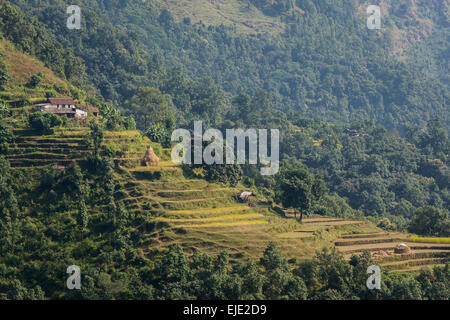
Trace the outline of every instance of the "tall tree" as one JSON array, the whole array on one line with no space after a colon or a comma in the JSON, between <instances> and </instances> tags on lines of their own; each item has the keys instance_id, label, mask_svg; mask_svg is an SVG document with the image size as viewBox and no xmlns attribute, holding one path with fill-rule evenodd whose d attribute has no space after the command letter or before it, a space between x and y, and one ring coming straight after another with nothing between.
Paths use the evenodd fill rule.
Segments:
<instances>
[{"instance_id":1,"label":"tall tree","mask_svg":"<svg viewBox=\"0 0 450 320\"><path fill-rule=\"evenodd\" d=\"M298 165L294 165L293 167L289 167L282 169L277 177L277 193L276 197L278 201L280 201L285 208L290 208L294 209L295 218L297 211L300 212L300 220L301 222L304 214L309 215L315 201L319 200L324 194L326 189L321 179L311 174L304 166Z\"/></svg>"},{"instance_id":2,"label":"tall tree","mask_svg":"<svg viewBox=\"0 0 450 320\"><path fill-rule=\"evenodd\" d=\"M83 239L83 233L86 228L88 224L88 211L84 200L81 200L79 204L77 219L77 225L81 232L81 236Z\"/></svg>"}]
</instances>

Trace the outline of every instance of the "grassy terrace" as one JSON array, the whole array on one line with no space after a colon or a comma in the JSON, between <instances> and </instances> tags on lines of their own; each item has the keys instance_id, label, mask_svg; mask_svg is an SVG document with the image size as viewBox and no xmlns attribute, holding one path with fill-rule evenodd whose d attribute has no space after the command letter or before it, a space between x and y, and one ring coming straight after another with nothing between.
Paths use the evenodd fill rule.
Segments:
<instances>
[{"instance_id":1,"label":"grassy terrace","mask_svg":"<svg viewBox=\"0 0 450 320\"><path fill-rule=\"evenodd\" d=\"M372 234L355 234L344 236L339 239L335 243L336 247L344 254L344 257L349 258L352 254L361 252L366 249L371 252L373 258L378 262L381 267L390 270L417 270L419 266L430 266L442 264L450 260L450 243L444 243L434 242L432 238L428 239L428 242L413 242L407 234L401 233L392 233L383 232ZM402 254L394 253L394 249L400 241L410 246L411 252Z\"/></svg>"},{"instance_id":2,"label":"grassy terrace","mask_svg":"<svg viewBox=\"0 0 450 320\"><path fill-rule=\"evenodd\" d=\"M285 25L279 19L269 17L253 6L248 6L246 2L237 0L217 1L217 3L213 3L209 1L197 0L162 0L162 4L170 10L177 20L181 20L185 17L189 17L193 23L201 21L207 25L232 25L236 27L237 31L246 34L266 33L277 34L281 32L285 29Z\"/></svg>"},{"instance_id":3,"label":"grassy terrace","mask_svg":"<svg viewBox=\"0 0 450 320\"><path fill-rule=\"evenodd\" d=\"M87 155L91 150L88 137L89 132L87 128L76 128L72 129L57 129L53 135L41 136L27 130L19 129L14 129L15 138L14 142L10 144L10 151L8 157L11 163L12 167L37 167L49 165L64 165L73 161L79 161L85 159ZM151 145L156 146L148 138L144 137L137 131L115 132L111 132L105 131L104 145L113 147L116 153L114 160L121 163L132 161L136 163L143 157L147 146Z\"/></svg>"},{"instance_id":4,"label":"grassy terrace","mask_svg":"<svg viewBox=\"0 0 450 320\"><path fill-rule=\"evenodd\" d=\"M232 188L198 179L189 179L185 177L181 168L175 166L170 162L168 150L159 150L163 160L158 165L147 167L140 166L129 168L122 167L117 177L122 185L121 197L129 211L137 215L147 216L151 215L156 225L161 226L146 233L148 246L146 250L165 247L171 243L177 243L190 254L195 249L213 254L226 250L230 253L233 261L246 257L258 258L270 241L277 241L287 257L301 259L311 257L324 246L333 246L334 241L342 234L354 232L381 232L372 224L365 221L356 221L317 216L306 218L301 225L291 214L282 217L272 211L269 204L257 200L257 208L250 207L246 204L237 204L234 199L234 194L245 189L240 186Z\"/></svg>"},{"instance_id":5,"label":"grassy terrace","mask_svg":"<svg viewBox=\"0 0 450 320\"><path fill-rule=\"evenodd\" d=\"M115 132L105 131L104 144L115 150L116 177L122 187L116 196L122 200L131 214L151 220L155 227L142 229L146 240L143 250L149 252L155 248L163 248L172 243L177 243L189 254L195 249L214 255L225 249L230 253L232 262L244 258L259 258L270 241L276 241L286 257L299 260L312 257L316 252L324 247L337 247L347 259L353 254L368 250L382 267L394 271L416 270L424 266L441 265L450 259L450 244L447 239L436 239L420 238L400 233L386 233L370 222L319 216L305 217L301 224L288 211L283 217L273 211L265 201L256 201L257 207L235 203L234 194L245 189L241 186L234 188L208 182L200 178L192 179L185 177L183 170L170 161L170 151L144 137L137 131L125 131ZM26 128L25 116L19 113L13 125L15 140L11 143L8 157L13 168L22 170L38 180L44 166L65 165L71 162L84 160L91 149L88 138L89 129L84 127L58 128L52 135L40 136ZM144 156L147 146L152 146L161 161L150 167L140 166L139 160ZM394 254L394 247L400 242L405 242L413 251L408 254ZM105 209L100 206L93 210L92 214Z\"/></svg>"}]
</instances>

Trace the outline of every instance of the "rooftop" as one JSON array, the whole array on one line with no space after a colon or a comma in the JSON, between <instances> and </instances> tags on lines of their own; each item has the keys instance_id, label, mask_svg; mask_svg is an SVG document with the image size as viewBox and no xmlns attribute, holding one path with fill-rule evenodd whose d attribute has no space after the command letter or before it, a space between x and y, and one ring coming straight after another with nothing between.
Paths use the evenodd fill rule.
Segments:
<instances>
[{"instance_id":1,"label":"rooftop","mask_svg":"<svg viewBox=\"0 0 450 320\"><path fill-rule=\"evenodd\" d=\"M75 103L73 99L71 98L49 98L49 102L54 105L59 105L63 104L70 105L74 105Z\"/></svg>"}]
</instances>

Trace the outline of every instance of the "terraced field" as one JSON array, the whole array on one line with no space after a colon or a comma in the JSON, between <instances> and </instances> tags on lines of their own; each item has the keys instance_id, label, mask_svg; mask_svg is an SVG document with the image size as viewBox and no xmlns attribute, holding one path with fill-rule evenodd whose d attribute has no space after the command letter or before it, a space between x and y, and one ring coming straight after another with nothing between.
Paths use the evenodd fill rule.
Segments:
<instances>
[{"instance_id":1,"label":"terraced field","mask_svg":"<svg viewBox=\"0 0 450 320\"><path fill-rule=\"evenodd\" d=\"M174 165L170 160L170 151L144 137L137 131L105 132L104 144L115 151L114 159L117 171L116 176L121 186L117 195L124 203L130 213L137 217L150 217L157 228L144 231L148 246L144 249L162 248L171 243L177 243L184 248L187 253L192 253L195 249L215 255L222 250L227 250L231 255L232 262L244 257L258 259L270 241L276 241L286 257L300 259L309 258L322 248L336 246L347 259L353 254L369 250L381 266L393 270L414 270L422 266L441 264L449 260L450 244L413 242L408 239L408 235L399 233L387 233L377 228L370 222L317 216L305 217L300 224L289 211L282 216L275 212L267 202L254 200L256 207L235 203L234 194L245 189L241 186L234 188L208 182L200 178L186 178L182 168ZM74 161L83 161L91 150L88 140L89 128L80 127L75 129L57 130L53 135L39 136L29 130L21 129L14 129L15 141L10 146L9 160L14 169L34 168L36 172L47 166L64 166ZM152 146L161 160L156 166L140 166L140 160L144 155L147 146ZM394 255L394 247L400 242L405 242L412 250L410 254Z\"/></svg>"},{"instance_id":2,"label":"terraced field","mask_svg":"<svg viewBox=\"0 0 450 320\"><path fill-rule=\"evenodd\" d=\"M405 270L416 270L422 267L443 264L450 261L450 244L431 243L421 242L412 242L407 234L399 233L378 232L369 234L358 234L344 235L335 242L335 246L343 253L344 257L348 259L353 254L360 253L364 250L370 251L373 258L383 268L399 271ZM400 243L405 243L412 251L408 253L395 253L394 248Z\"/></svg>"},{"instance_id":3,"label":"terraced field","mask_svg":"<svg viewBox=\"0 0 450 320\"><path fill-rule=\"evenodd\" d=\"M331 246L340 233L357 232L370 232L377 229L370 222L348 220L317 216L305 218L301 225L292 215L280 216L270 209L270 205L262 201L254 200L258 207L236 203L233 196L244 189L240 186L232 188L198 179L189 179L185 177L181 168L173 165L168 158L167 149L159 165L146 167L122 168L118 177L122 185L121 198L129 211L137 215L150 215L154 217L153 221L162 227L147 234L149 245L148 249L164 247L171 243L177 243L184 248L187 253L191 253L195 249L214 254L226 249L231 255L232 261L244 257L259 258L270 241L276 241L287 257L300 259L310 257L324 246Z\"/></svg>"},{"instance_id":4,"label":"terraced field","mask_svg":"<svg viewBox=\"0 0 450 320\"><path fill-rule=\"evenodd\" d=\"M88 138L89 129L81 127L76 129L64 130L56 130L54 134L46 136L37 135L33 131L20 129L14 130L15 140L10 145L10 150L8 157L12 167L37 167L51 165L66 165L73 161L78 161L86 159L86 155L91 149ZM137 131L115 132L105 131L104 144L113 148L116 153L114 160L123 164L128 161L136 165L143 156L148 145L155 145L148 138L144 137Z\"/></svg>"}]
</instances>

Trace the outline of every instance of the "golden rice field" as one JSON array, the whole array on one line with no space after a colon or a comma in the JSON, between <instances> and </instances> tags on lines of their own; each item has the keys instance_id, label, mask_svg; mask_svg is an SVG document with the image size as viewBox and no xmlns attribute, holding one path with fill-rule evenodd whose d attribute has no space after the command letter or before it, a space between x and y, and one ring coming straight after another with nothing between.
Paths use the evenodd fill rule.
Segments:
<instances>
[{"instance_id":1,"label":"golden rice field","mask_svg":"<svg viewBox=\"0 0 450 320\"><path fill-rule=\"evenodd\" d=\"M348 259L353 254L368 250L380 265L390 270L415 270L419 267L442 264L449 260L450 244L449 238L427 238L399 233L387 233L378 228L371 222L320 216L305 217L301 224L289 211L282 217L262 200L254 199L255 207L251 207L246 204L236 203L234 196L237 192L245 190L242 186L231 188L220 184L210 183L200 178L191 179L184 176L183 170L170 162L170 151L144 137L138 131L106 132L105 143L114 147L118 153L115 159L117 170L116 176L120 182L121 198L131 214L148 217L159 226L156 230L146 232L148 243L146 250L165 247L172 243L177 243L189 254L196 250L216 254L225 249L230 253L232 261L250 258L258 259L271 240L277 242L286 257L299 260L309 258L324 247L335 247ZM32 136L25 130L16 130L17 139L11 146L10 161L13 168L39 169L44 166L55 165L65 165L74 160L83 160L90 149L86 142L87 128L76 128L72 130L56 130L52 136ZM139 161L145 153L147 146L152 146L161 160L157 165L141 166ZM394 253L394 248L400 242L405 242L412 250L408 255L399 255Z\"/></svg>"}]
</instances>

